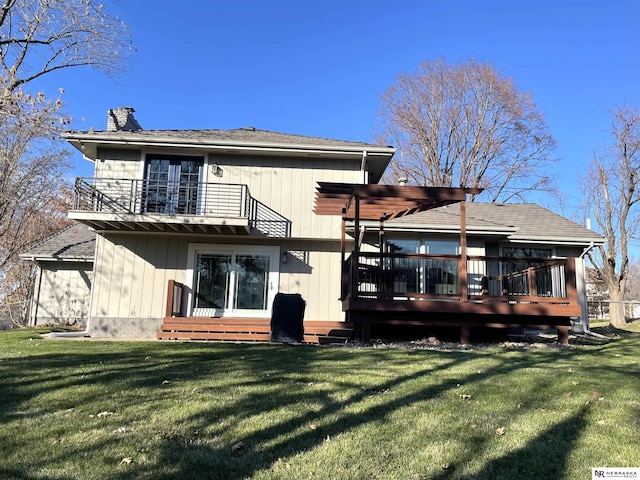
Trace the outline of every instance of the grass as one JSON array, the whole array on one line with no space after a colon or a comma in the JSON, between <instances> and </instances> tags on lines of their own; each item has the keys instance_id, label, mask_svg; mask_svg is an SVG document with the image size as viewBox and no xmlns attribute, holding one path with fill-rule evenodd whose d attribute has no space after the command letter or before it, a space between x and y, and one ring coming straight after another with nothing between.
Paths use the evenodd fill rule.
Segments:
<instances>
[{"instance_id":1,"label":"grass","mask_svg":"<svg viewBox=\"0 0 640 480\"><path fill-rule=\"evenodd\" d=\"M640 334L622 332L612 341L595 341L570 347L515 349L500 347L446 350L420 350L271 345L46 340L35 330L0 333L0 479L316 479L487 479L590 478L591 467L640 467Z\"/></svg>"}]
</instances>

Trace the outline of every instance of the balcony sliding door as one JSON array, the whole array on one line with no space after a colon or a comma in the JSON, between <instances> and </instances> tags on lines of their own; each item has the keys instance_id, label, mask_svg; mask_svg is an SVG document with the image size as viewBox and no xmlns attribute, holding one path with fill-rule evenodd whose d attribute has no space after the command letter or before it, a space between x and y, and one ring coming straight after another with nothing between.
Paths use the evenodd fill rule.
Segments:
<instances>
[{"instance_id":1,"label":"balcony sliding door","mask_svg":"<svg viewBox=\"0 0 640 480\"><path fill-rule=\"evenodd\" d=\"M203 157L189 156L180 156L152 154L146 156L143 213L156 213L190 215L197 214L199 209L199 191L202 180L204 161Z\"/></svg>"}]
</instances>

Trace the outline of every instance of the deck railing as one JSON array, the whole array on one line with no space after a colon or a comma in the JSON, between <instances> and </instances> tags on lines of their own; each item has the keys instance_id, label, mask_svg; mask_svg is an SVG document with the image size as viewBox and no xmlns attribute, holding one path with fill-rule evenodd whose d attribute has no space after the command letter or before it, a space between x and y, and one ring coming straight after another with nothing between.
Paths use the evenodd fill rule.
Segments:
<instances>
[{"instance_id":1,"label":"deck railing","mask_svg":"<svg viewBox=\"0 0 640 480\"><path fill-rule=\"evenodd\" d=\"M469 256L466 261L466 278L461 279L459 274L461 258L455 255L439 255L370 253L360 252L356 269L351 256L346 259L343 270L342 298L366 298L402 300L494 301L524 303L547 303L566 304L570 302L570 291L575 292L574 259L558 259ZM466 290L466 296L461 295Z\"/></svg>"},{"instance_id":2,"label":"deck railing","mask_svg":"<svg viewBox=\"0 0 640 480\"><path fill-rule=\"evenodd\" d=\"M251 196L247 185L180 181L166 181L134 179L76 178L74 193L74 210L82 211L130 214L194 215L221 218L247 218L252 226L267 236L290 237L291 221Z\"/></svg>"}]
</instances>

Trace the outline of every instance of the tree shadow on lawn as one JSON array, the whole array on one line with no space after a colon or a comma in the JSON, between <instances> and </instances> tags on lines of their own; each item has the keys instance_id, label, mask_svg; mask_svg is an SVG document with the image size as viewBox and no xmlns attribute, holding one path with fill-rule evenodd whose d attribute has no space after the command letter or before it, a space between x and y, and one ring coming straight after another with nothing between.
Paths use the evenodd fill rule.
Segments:
<instances>
[{"instance_id":1,"label":"tree shadow on lawn","mask_svg":"<svg viewBox=\"0 0 640 480\"><path fill-rule=\"evenodd\" d=\"M164 439L160 457L166 459L166 465L170 467L172 473L155 477L160 479L181 478L199 479L212 478L246 478L262 470L267 470L283 458L314 449L330 438L352 431L368 423L380 421L397 410L419 402L425 402L457 388L461 384L470 384L531 366L531 357L501 359L498 364L483 371L470 373L465 376L457 376L423 388L410 388L411 393L392 397L386 401L384 396L378 397L377 402L366 402L370 397L404 387L436 372L445 372L477 358L476 354L458 352L443 361L444 352L431 353L440 358L437 366L424 368L407 375L402 375L376 385L374 389L362 389L340 401L323 394L290 395L285 390L274 397L272 392L250 395L227 407L210 409L193 416L186 422L199 432L210 428L211 435L222 434L223 427L211 430L211 426L219 424L222 419L242 413L247 418L264 414L266 404L274 408L294 408L298 402L316 401L322 403L322 407L314 411L308 411L270 426L260 428L237 440L243 442L244 449L233 452L230 444L220 447L193 444L181 437ZM569 451L552 444L553 454L549 459L549 444L545 441L531 443L531 456L541 454L554 464L547 470L552 471L562 465ZM548 353L536 356L536 367L555 360L556 354ZM134 467L129 473L119 478L133 478L143 474L144 467ZM493 472L503 467L498 462L495 467L490 465L486 468ZM567 421L557 425L558 431L566 430ZM574 428L576 435L585 427L582 419L579 428ZM482 445L475 446L476 450L481 449L491 439L486 439ZM311 429L309 425L318 425L318 429ZM581 418L585 414L581 413L576 417ZM536 388L533 383L531 393Z\"/></svg>"},{"instance_id":2,"label":"tree shadow on lawn","mask_svg":"<svg viewBox=\"0 0 640 480\"><path fill-rule=\"evenodd\" d=\"M482 470L472 477L477 480L511 480L516 479L520 480L555 479L565 478L566 463L573 445L579 438L588 423L586 418L589 410L588 406L583 406L575 414L564 420L555 424L531 441L524 447L513 451L488 463ZM431 477L435 480L466 478L461 472L464 466L460 464L452 464L439 475ZM586 479L590 472L590 466L585 465L583 475ZM507 441L505 437L499 440Z\"/></svg>"},{"instance_id":3,"label":"tree shadow on lawn","mask_svg":"<svg viewBox=\"0 0 640 480\"><path fill-rule=\"evenodd\" d=\"M142 345L127 344L115 353L69 353L52 353L15 358L0 363L0 396L7 399L0 420L18 416L21 402L51 390L82 385L98 385L108 388L161 388L164 381L169 381L167 389L179 388L182 380L205 382L220 372L238 372L238 376L229 375L231 381L220 388L228 393L236 389L269 383L273 388L253 393L194 414L181 422L197 431L207 431L208 437L222 436L226 427L219 423L226 418L249 418L267 413L276 416L276 409L295 409L299 403L315 403L318 408L254 430L241 439L247 448L233 452L230 444L220 445L174 431L169 424L164 432L158 432L158 464L132 464L113 472L112 479L137 478L242 478L272 467L280 458L311 450L323 444L328 436L335 437L371 422L376 422L397 410L417 402L427 401L457 388L459 384L471 384L525 368L540 367L562 360L569 363L585 353L581 350L539 351L529 355L515 356L488 355L484 352L462 351L409 351L402 355L380 350L358 350L330 347L218 344L175 344L168 348L166 344L149 343ZM554 432L569 428L573 442L584 427L584 411L569 420L563 421L526 447L519 455L550 457L549 471L565 463L569 448L559 446ZM337 397L324 389L304 388L306 382L313 382L315 369L320 366L329 372L343 368L355 369L354 376L343 386L348 393ZM427 367L403 375L390 372L390 378L379 377L372 381L367 381L378 369L377 362L391 369L405 362L427 362ZM460 376L449 373L468 362L489 358L496 364L480 372L473 372ZM48 407L51 411L100 400L104 394L98 392L92 397L73 398ZM487 465L486 471L499 473L516 457L514 452ZM74 454L79 458L110 446L91 444ZM443 381L425 386L413 384L430 378L435 372L442 374ZM27 470L35 472L56 460L45 455L38 465L31 464ZM4 472L16 478L39 478L19 475L7 465ZM409 393L385 397L380 393L404 389ZM206 390L201 394L215 397L219 392ZM127 402L156 401L131 397ZM484 448L487 440L473 449ZM43 370L47 372L46 382L42 376ZM118 407L126 410L127 404L123 403ZM531 381L531 392L537 385ZM308 428L317 423L318 429ZM367 401L373 396L376 402Z\"/></svg>"}]
</instances>

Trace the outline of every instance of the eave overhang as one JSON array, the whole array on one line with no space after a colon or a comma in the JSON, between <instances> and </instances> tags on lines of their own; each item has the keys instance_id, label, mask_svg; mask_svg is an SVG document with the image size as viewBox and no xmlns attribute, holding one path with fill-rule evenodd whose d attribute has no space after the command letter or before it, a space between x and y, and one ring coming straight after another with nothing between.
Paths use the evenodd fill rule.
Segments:
<instances>
[{"instance_id":1,"label":"eave overhang","mask_svg":"<svg viewBox=\"0 0 640 480\"><path fill-rule=\"evenodd\" d=\"M40 262L45 262L86 263L90 263L94 261L94 257L78 256L68 256L46 255L42 255L20 254L19 257L20 259L25 261Z\"/></svg>"},{"instance_id":2,"label":"eave overhang","mask_svg":"<svg viewBox=\"0 0 640 480\"><path fill-rule=\"evenodd\" d=\"M321 158L330 158L350 160L360 162L363 169L369 172L370 181L377 184L396 150L390 146L335 144L307 144L263 142L254 142L233 140L197 138L162 136L150 136L148 130L146 135L142 135L131 132L121 134L110 132L67 132L62 136L89 160L93 161L97 159L98 149L103 147L148 149L161 148L197 149L203 151L234 155L252 155Z\"/></svg>"},{"instance_id":3,"label":"eave overhang","mask_svg":"<svg viewBox=\"0 0 640 480\"><path fill-rule=\"evenodd\" d=\"M210 234L227 234L236 235L240 234L247 235L251 233L251 227L248 217L218 217L191 215L139 214L128 213L90 212L73 210L68 213L69 218L86 225L98 232L109 231L165 233Z\"/></svg>"}]
</instances>

